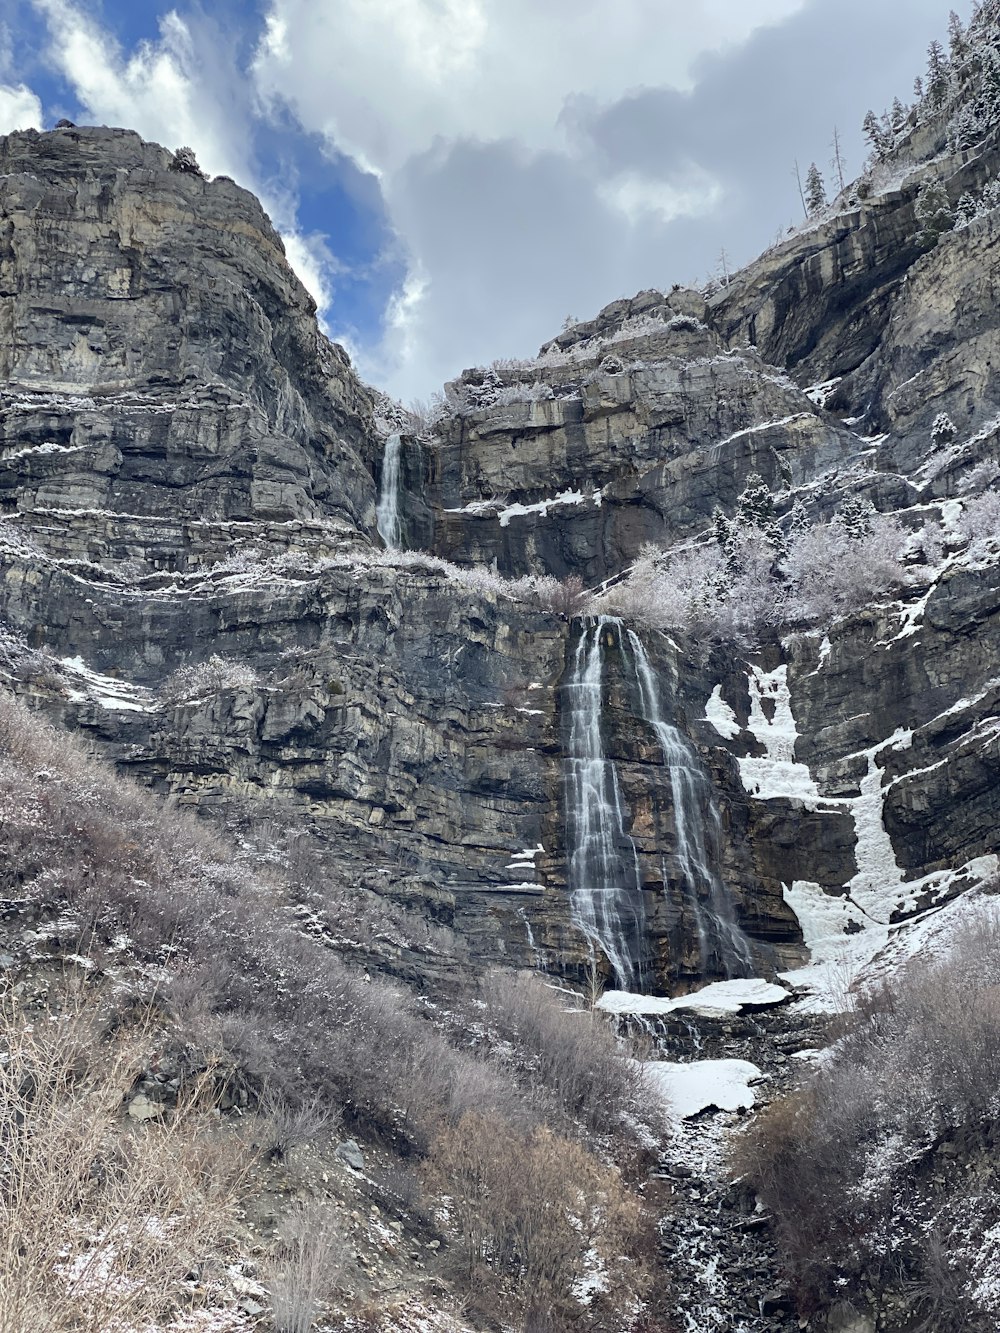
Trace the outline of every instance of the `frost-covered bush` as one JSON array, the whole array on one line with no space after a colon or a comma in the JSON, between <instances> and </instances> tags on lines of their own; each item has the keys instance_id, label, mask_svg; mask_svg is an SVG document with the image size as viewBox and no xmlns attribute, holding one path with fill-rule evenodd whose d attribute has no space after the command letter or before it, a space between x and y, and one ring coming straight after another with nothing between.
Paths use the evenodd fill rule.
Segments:
<instances>
[{"instance_id":1,"label":"frost-covered bush","mask_svg":"<svg viewBox=\"0 0 1000 1333\"><path fill-rule=\"evenodd\" d=\"M692 315L679 314L672 317L666 324L666 329L671 332L680 333L696 333L704 331L708 328Z\"/></svg>"},{"instance_id":2,"label":"frost-covered bush","mask_svg":"<svg viewBox=\"0 0 1000 1333\"><path fill-rule=\"evenodd\" d=\"M968 540L970 553L976 556L983 554L1000 535L1000 493L991 490L964 502L963 511L955 526L956 533Z\"/></svg>"},{"instance_id":3,"label":"frost-covered bush","mask_svg":"<svg viewBox=\"0 0 1000 1333\"><path fill-rule=\"evenodd\" d=\"M169 676L160 689L160 700L169 707L201 700L228 690L253 690L259 685L259 677L255 669L247 664L234 661L214 653L207 661L179 667Z\"/></svg>"},{"instance_id":4,"label":"frost-covered bush","mask_svg":"<svg viewBox=\"0 0 1000 1333\"><path fill-rule=\"evenodd\" d=\"M662 630L674 630L704 641L718 640L752 647L767 629L803 621L825 623L871 602L907 579L901 556L911 538L896 521L861 505L849 509L843 520L814 526L795 525L786 540L765 506L752 519L749 499L742 520L716 515L715 543L671 554L646 549L625 579L609 590L601 603L617 614ZM750 486L744 494L751 497L757 492Z\"/></svg>"},{"instance_id":5,"label":"frost-covered bush","mask_svg":"<svg viewBox=\"0 0 1000 1333\"><path fill-rule=\"evenodd\" d=\"M793 539L782 569L789 583L788 611L791 618L823 623L869 604L906 580L901 558L909 536L892 517L874 514L869 527L854 534L840 522L819 525Z\"/></svg>"},{"instance_id":6,"label":"frost-covered bush","mask_svg":"<svg viewBox=\"0 0 1000 1333\"><path fill-rule=\"evenodd\" d=\"M633 567L628 577L608 591L601 605L626 618L634 619L653 628L686 634L703 642L722 641L750 647L757 642L762 629L782 623L784 591L773 575L774 551L760 532L741 534L738 540L739 567L731 566L724 551L714 544L689 550L664 558L647 552Z\"/></svg>"},{"instance_id":7,"label":"frost-covered bush","mask_svg":"<svg viewBox=\"0 0 1000 1333\"><path fill-rule=\"evenodd\" d=\"M1000 462L993 458L987 458L976 464L961 482L959 489L962 493L976 496L994 485L1000 478Z\"/></svg>"}]
</instances>

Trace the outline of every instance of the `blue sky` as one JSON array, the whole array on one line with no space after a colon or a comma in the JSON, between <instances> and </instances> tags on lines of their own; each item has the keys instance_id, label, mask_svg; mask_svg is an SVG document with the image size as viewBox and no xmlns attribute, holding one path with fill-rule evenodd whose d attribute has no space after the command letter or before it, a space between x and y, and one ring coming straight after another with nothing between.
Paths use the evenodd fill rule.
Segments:
<instances>
[{"instance_id":1,"label":"blue sky","mask_svg":"<svg viewBox=\"0 0 1000 1333\"><path fill-rule=\"evenodd\" d=\"M650 286L705 280L724 246L731 263L747 261L798 216L793 162L828 164L833 127L838 125L852 174L862 167L861 117L908 93L930 39L945 34L948 7L931 0L620 0L612 8L603 0L213 0L212 5L135 0L0 0L0 131L27 125L47 128L62 114L80 123L125 124L171 148L188 143L211 174L226 173L259 194L286 241L291 261L318 301L326 331L346 343L365 377L407 401L428 395L465 366L504 356L531 355L569 313L583 319L614 298ZM972 0L956 5L967 18Z\"/></svg>"}]
</instances>

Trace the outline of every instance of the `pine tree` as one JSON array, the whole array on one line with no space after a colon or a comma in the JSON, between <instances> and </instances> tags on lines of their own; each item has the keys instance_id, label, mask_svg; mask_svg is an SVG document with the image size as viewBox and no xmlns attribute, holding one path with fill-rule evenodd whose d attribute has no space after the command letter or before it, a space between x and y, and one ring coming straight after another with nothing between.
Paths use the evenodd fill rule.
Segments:
<instances>
[{"instance_id":1,"label":"pine tree","mask_svg":"<svg viewBox=\"0 0 1000 1333\"><path fill-rule=\"evenodd\" d=\"M927 95L932 107L937 108L943 104L947 96L949 88L949 77L948 62L940 42L934 40L928 46Z\"/></svg>"},{"instance_id":2,"label":"pine tree","mask_svg":"<svg viewBox=\"0 0 1000 1333\"><path fill-rule=\"evenodd\" d=\"M720 507L716 506L713 512L712 520L713 526L713 534L717 543L724 552L729 545L732 533L732 525Z\"/></svg>"},{"instance_id":3,"label":"pine tree","mask_svg":"<svg viewBox=\"0 0 1000 1333\"><path fill-rule=\"evenodd\" d=\"M962 63L968 51L967 36L959 16L953 9L949 15L948 28L950 53L953 64L957 66Z\"/></svg>"},{"instance_id":4,"label":"pine tree","mask_svg":"<svg viewBox=\"0 0 1000 1333\"><path fill-rule=\"evenodd\" d=\"M896 135L901 134L905 128L907 112L907 109L897 95L893 101L890 116L890 121L893 134Z\"/></svg>"},{"instance_id":5,"label":"pine tree","mask_svg":"<svg viewBox=\"0 0 1000 1333\"><path fill-rule=\"evenodd\" d=\"M847 498L837 514L837 522L851 540L858 541L870 536L873 530L874 507L870 500L857 496Z\"/></svg>"},{"instance_id":6,"label":"pine tree","mask_svg":"<svg viewBox=\"0 0 1000 1333\"><path fill-rule=\"evenodd\" d=\"M866 114L862 126L862 130L870 145L873 155L879 160L884 156L887 146L883 129L879 120L874 111L870 110Z\"/></svg>"},{"instance_id":7,"label":"pine tree","mask_svg":"<svg viewBox=\"0 0 1000 1333\"><path fill-rule=\"evenodd\" d=\"M793 542L796 538L811 530L811 525L804 505L801 499L797 499L789 512L788 519L788 533L789 541Z\"/></svg>"},{"instance_id":8,"label":"pine tree","mask_svg":"<svg viewBox=\"0 0 1000 1333\"><path fill-rule=\"evenodd\" d=\"M932 445L937 449L945 448L957 437L957 428L948 415L942 412L936 416L932 425L931 436Z\"/></svg>"},{"instance_id":9,"label":"pine tree","mask_svg":"<svg viewBox=\"0 0 1000 1333\"><path fill-rule=\"evenodd\" d=\"M966 191L960 198L956 206L956 226L962 226L967 225L976 217L978 209L977 201L970 191Z\"/></svg>"},{"instance_id":10,"label":"pine tree","mask_svg":"<svg viewBox=\"0 0 1000 1333\"><path fill-rule=\"evenodd\" d=\"M770 488L759 474L754 473L747 477L746 486L737 501L737 508L732 531L733 537L741 530L754 528L763 534L776 553L783 554L785 550L785 538L775 514L774 501Z\"/></svg>"},{"instance_id":11,"label":"pine tree","mask_svg":"<svg viewBox=\"0 0 1000 1333\"><path fill-rule=\"evenodd\" d=\"M922 77L918 76L914 80L913 91L914 99L915 103L918 107L924 101L924 86Z\"/></svg>"},{"instance_id":12,"label":"pine tree","mask_svg":"<svg viewBox=\"0 0 1000 1333\"><path fill-rule=\"evenodd\" d=\"M810 216L817 214L825 207L827 201L825 185L822 176L814 162L809 167L806 179L805 192L807 208Z\"/></svg>"},{"instance_id":13,"label":"pine tree","mask_svg":"<svg viewBox=\"0 0 1000 1333\"><path fill-rule=\"evenodd\" d=\"M929 247L935 245L941 234L953 229L955 218L947 194L942 185L936 182L930 182L921 187L915 206L915 218L919 228L918 239L921 245Z\"/></svg>"}]
</instances>

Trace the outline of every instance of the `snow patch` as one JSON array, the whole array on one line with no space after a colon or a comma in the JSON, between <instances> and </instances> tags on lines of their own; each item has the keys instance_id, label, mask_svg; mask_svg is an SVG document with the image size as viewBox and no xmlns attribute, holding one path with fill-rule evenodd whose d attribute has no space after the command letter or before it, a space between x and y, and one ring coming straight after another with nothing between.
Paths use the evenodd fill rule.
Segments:
<instances>
[{"instance_id":1,"label":"snow patch","mask_svg":"<svg viewBox=\"0 0 1000 1333\"><path fill-rule=\"evenodd\" d=\"M724 739L731 740L742 730L739 724L734 711L721 697L722 685L718 684L714 689L706 705L705 712L706 719Z\"/></svg>"},{"instance_id":2,"label":"snow patch","mask_svg":"<svg viewBox=\"0 0 1000 1333\"><path fill-rule=\"evenodd\" d=\"M596 1008L618 1015L633 1015L652 1016L669 1014L677 1010L688 1010L705 1017L715 1017L738 1014L744 1007L763 1008L778 1005L788 1000L789 992L784 988L761 979L747 978L713 983L693 993L677 997L660 997L620 991L606 991L597 1002Z\"/></svg>"},{"instance_id":3,"label":"snow patch","mask_svg":"<svg viewBox=\"0 0 1000 1333\"><path fill-rule=\"evenodd\" d=\"M60 664L64 671L76 677L80 683L81 688L68 690L71 702L85 702L91 699L104 709L111 711L126 711L149 713L156 711L151 692L126 682L93 671L86 666L81 657L61 658Z\"/></svg>"},{"instance_id":4,"label":"snow patch","mask_svg":"<svg viewBox=\"0 0 1000 1333\"><path fill-rule=\"evenodd\" d=\"M672 1117L681 1120L690 1118L709 1108L727 1111L753 1108L756 1098L750 1084L761 1080L764 1076L761 1070L749 1061L730 1059L702 1061L690 1063L648 1062L643 1064L643 1071L653 1089L665 1102Z\"/></svg>"},{"instance_id":5,"label":"snow patch","mask_svg":"<svg viewBox=\"0 0 1000 1333\"><path fill-rule=\"evenodd\" d=\"M786 664L768 673L752 665L748 678L750 701L749 730L766 751L766 757L746 757L738 760L742 782L747 791L761 799L795 799L814 804L821 795L807 765L794 762L794 750L798 735L792 711Z\"/></svg>"}]
</instances>

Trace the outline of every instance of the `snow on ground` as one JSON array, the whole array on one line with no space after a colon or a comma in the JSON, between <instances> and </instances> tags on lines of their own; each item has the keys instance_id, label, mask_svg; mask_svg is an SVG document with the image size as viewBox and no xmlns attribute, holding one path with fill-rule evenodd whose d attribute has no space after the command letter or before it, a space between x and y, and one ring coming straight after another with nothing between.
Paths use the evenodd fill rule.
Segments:
<instances>
[{"instance_id":1,"label":"snow on ground","mask_svg":"<svg viewBox=\"0 0 1000 1333\"><path fill-rule=\"evenodd\" d=\"M705 718L724 739L730 740L740 733L741 728L734 712L730 705L723 700L721 694L722 687L720 683L714 689L705 707Z\"/></svg>"},{"instance_id":2,"label":"snow on ground","mask_svg":"<svg viewBox=\"0 0 1000 1333\"><path fill-rule=\"evenodd\" d=\"M155 711L155 704L151 692L135 685L95 672L88 668L80 657L60 659L60 667L63 673L71 678L69 697L72 702L86 702L90 699L107 710L147 713ZM72 683L74 676L79 684L75 688Z\"/></svg>"},{"instance_id":3,"label":"snow on ground","mask_svg":"<svg viewBox=\"0 0 1000 1333\"><path fill-rule=\"evenodd\" d=\"M617 991L606 991L597 1002L596 1008L618 1015L655 1016L668 1014L678 1010L688 1010L705 1017L715 1017L737 1014L745 1008L764 1008L784 1003L789 997L789 992L784 988L761 979L738 979L713 983L690 994L672 998Z\"/></svg>"},{"instance_id":4,"label":"snow on ground","mask_svg":"<svg viewBox=\"0 0 1000 1333\"><path fill-rule=\"evenodd\" d=\"M804 391L806 395L814 405L820 408L825 408L828 401L837 385L841 383L843 377L839 376L834 378L808 386Z\"/></svg>"},{"instance_id":5,"label":"snow on ground","mask_svg":"<svg viewBox=\"0 0 1000 1333\"><path fill-rule=\"evenodd\" d=\"M688 1119L711 1107L726 1111L753 1108L756 1099L751 1084L765 1077L757 1066L747 1061L731 1059L679 1063L652 1061L643 1064L643 1071L655 1093L662 1097L672 1117L678 1120Z\"/></svg>"}]
</instances>

